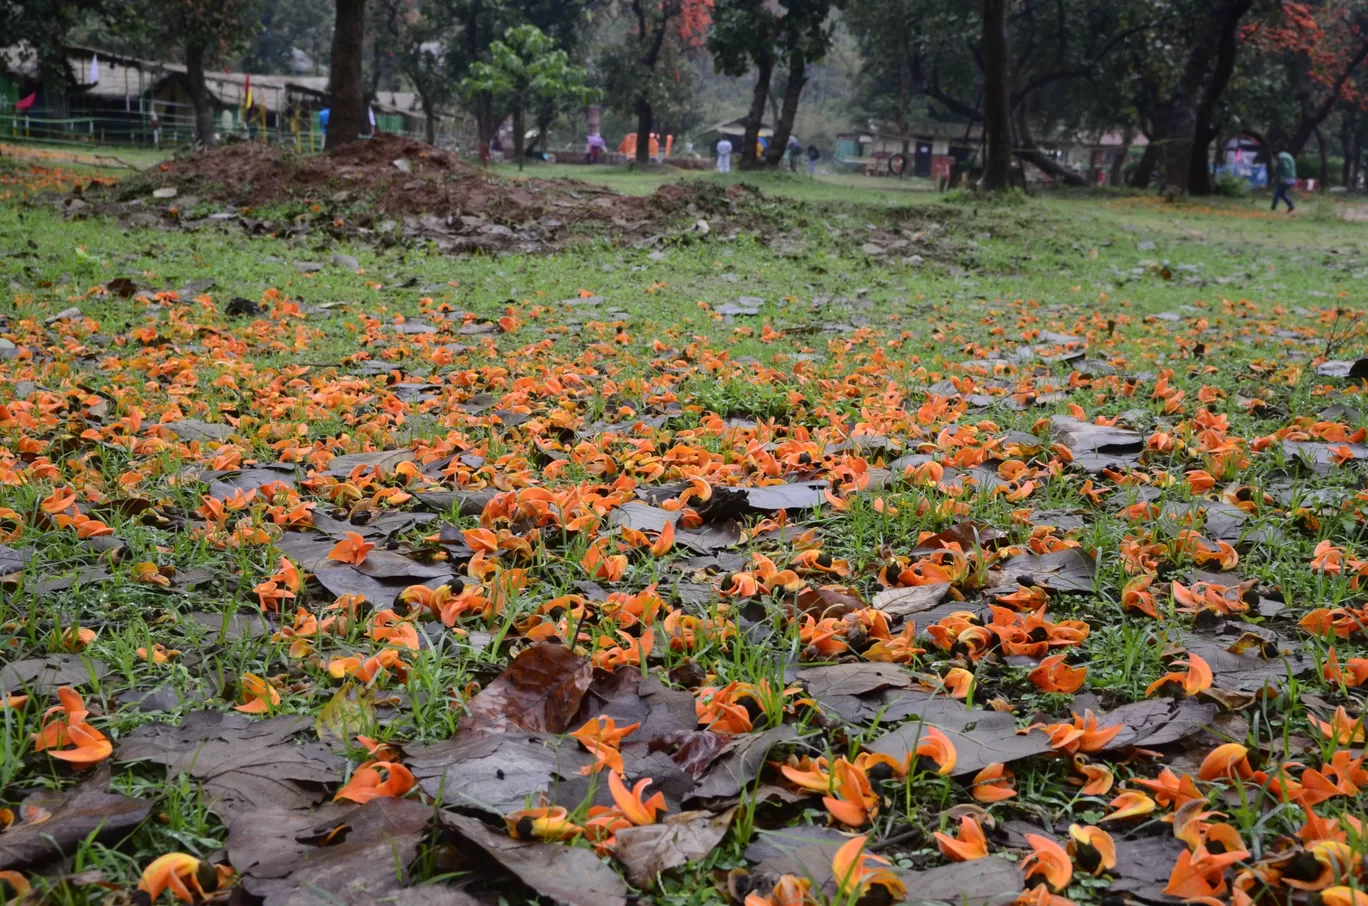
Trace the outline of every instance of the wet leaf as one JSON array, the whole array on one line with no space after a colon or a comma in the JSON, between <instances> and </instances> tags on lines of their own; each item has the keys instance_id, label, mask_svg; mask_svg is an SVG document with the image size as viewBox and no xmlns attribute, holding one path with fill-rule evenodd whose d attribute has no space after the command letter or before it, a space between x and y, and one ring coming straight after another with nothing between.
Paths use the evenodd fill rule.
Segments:
<instances>
[{"instance_id":1,"label":"wet leaf","mask_svg":"<svg viewBox=\"0 0 1368 906\"><path fill-rule=\"evenodd\" d=\"M402 888L423 836L434 819L432 808L414 800L379 798L360 806L332 802L309 814L273 808L246 810L230 822L225 846L231 864L241 876L241 886L250 894L264 899L263 906L300 906L353 900L364 894L376 903Z\"/></svg>"},{"instance_id":2,"label":"wet leaf","mask_svg":"<svg viewBox=\"0 0 1368 906\"><path fill-rule=\"evenodd\" d=\"M322 708L315 721L315 731L321 739L330 738L345 745L351 743L357 735L367 733L375 721L374 690L369 687L361 688L349 682L342 686Z\"/></svg>"},{"instance_id":3,"label":"wet leaf","mask_svg":"<svg viewBox=\"0 0 1368 906\"><path fill-rule=\"evenodd\" d=\"M736 737L724 747L708 772L701 777L690 798L693 802L726 799L736 796L757 777L771 749L779 744L795 739L797 735L793 727L787 725L772 728L761 733L744 735Z\"/></svg>"},{"instance_id":4,"label":"wet leaf","mask_svg":"<svg viewBox=\"0 0 1368 906\"><path fill-rule=\"evenodd\" d=\"M706 857L724 838L735 812L733 808L719 814L702 811L691 811L669 815L658 824L623 829L616 834L615 858L625 866L629 881L638 888L646 889L654 885L658 873Z\"/></svg>"},{"instance_id":5,"label":"wet leaf","mask_svg":"<svg viewBox=\"0 0 1368 906\"><path fill-rule=\"evenodd\" d=\"M1108 743L1102 751L1116 751L1132 745L1147 748L1175 743L1199 733L1208 727L1217 710L1214 705L1189 699L1173 700L1155 698L1123 705L1104 715L1099 715L1099 727L1104 728L1121 724L1126 728Z\"/></svg>"},{"instance_id":6,"label":"wet leaf","mask_svg":"<svg viewBox=\"0 0 1368 906\"><path fill-rule=\"evenodd\" d=\"M442 821L486 857L538 895L565 906L626 906L627 886L611 867L588 849L551 844L527 843L511 839L506 833L491 831L480 821L450 812L443 812ZM476 864L489 864L477 858Z\"/></svg>"},{"instance_id":7,"label":"wet leaf","mask_svg":"<svg viewBox=\"0 0 1368 906\"><path fill-rule=\"evenodd\" d=\"M49 814L43 821L22 820L0 833L0 865L7 869L27 869L71 855L89 838L111 847L132 832L148 815L153 803L107 791L111 773L107 766L100 768L81 784L65 792L45 791L33 794L24 800L24 806L40 808Z\"/></svg>"},{"instance_id":8,"label":"wet leaf","mask_svg":"<svg viewBox=\"0 0 1368 906\"><path fill-rule=\"evenodd\" d=\"M120 741L115 751L119 762L146 761L167 767L169 780L184 774L203 785L209 807L228 822L245 812L258 808L289 810L309 808L325 796L321 787L339 781L341 760L317 743L298 744L293 739L310 728L312 721L308 717L284 716L255 721L243 714L199 711L187 714L179 726L156 723L137 728Z\"/></svg>"},{"instance_id":9,"label":"wet leaf","mask_svg":"<svg viewBox=\"0 0 1368 906\"><path fill-rule=\"evenodd\" d=\"M945 600L952 587L950 583L938 583L911 587L881 589L873 598L871 605L893 617L905 617L924 612L937 606Z\"/></svg>"},{"instance_id":10,"label":"wet leaf","mask_svg":"<svg viewBox=\"0 0 1368 906\"><path fill-rule=\"evenodd\" d=\"M975 774L992 763L1009 763L1050 751L1048 736L1038 730L1023 734L1017 734L1015 718L1010 713L965 709L962 705L958 711L942 705L942 712L925 720L925 724L941 730L955 746L957 758L952 774L956 776ZM876 740L870 747L872 751L884 753L900 759L915 751L924 734L923 721L911 720Z\"/></svg>"},{"instance_id":11,"label":"wet leaf","mask_svg":"<svg viewBox=\"0 0 1368 906\"><path fill-rule=\"evenodd\" d=\"M564 645L542 641L520 652L500 675L466 704L467 715L462 721L462 728L486 731L501 731L516 727L535 732L563 733L568 730L592 679L592 669L588 661L576 655Z\"/></svg>"},{"instance_id":12,"label":"wet leaf","mask_svg":"<svg viewBox=\"0 0 1368 906\"><path fill-rule=\"evenodd\" d=\"M103 662L87 656L64 654L55 654L39 658L19 660L0 667L0 695L7 695L25 693L35 695L49 695L62 686L79 687L91 682L97 682L108 674L109 668Z\"/></svg>"},{"instance_id":13,"label":"wet leaf","mask_svg":"<svg viewBox=\"0 0 1368 906\"><path fill-rule=\"evenodd\" d=\"M580 776L580 768L591 763L592 759L575 740L553 738L513 731L494 735L459 734L455 739L423 747L406 746L406 762L424 792L445 805L479 810L498 816L524 807L527 801L545 796L552 801L560 800L559 790L565 783Z\"/></svg>"}]
</instances>

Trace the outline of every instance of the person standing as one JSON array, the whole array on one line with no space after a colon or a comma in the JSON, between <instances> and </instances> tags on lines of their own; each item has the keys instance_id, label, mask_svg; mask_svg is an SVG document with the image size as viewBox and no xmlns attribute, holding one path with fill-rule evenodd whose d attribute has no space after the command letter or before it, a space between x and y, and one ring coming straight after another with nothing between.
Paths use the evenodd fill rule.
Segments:
<instances>
[{"instance_id":1,"label":"person standing","mask_svg":"<svg viewBox=\"0 0 1368 906\"><path fill-rule=\"evenodd\" d=\"M733 150L731 142L724 136L717 144L717 172L722 173L726 173L730 172L730 158Z\"/></svg>"},{"instance_id":2,"label":"person standing","mask_svg":"<svg viewBox=\"0 0 1368 906\"><path fill-rule=\"evenodd\" d=\"M810 177L815 177L815 169L817 162L820 158L820 152L815 144L809 144L806 154L808 162L808 172Z\"/></svg>"},{"instance_id":3,"label":"person standing","mask_svg":"<svg viewBox=\"0 0 1368 906\"><path fill-rule=\"evenodd\" d=\"M1290 190L1295 186L1296 178L1296 163L1294 158L1284 147L1278 155L1278 177L1272 203L1272 210L1276 211L1280 199L1286 202L1289 214L1295 210L1295 206L1289 194Z\"/></svg>"}]
</instances>

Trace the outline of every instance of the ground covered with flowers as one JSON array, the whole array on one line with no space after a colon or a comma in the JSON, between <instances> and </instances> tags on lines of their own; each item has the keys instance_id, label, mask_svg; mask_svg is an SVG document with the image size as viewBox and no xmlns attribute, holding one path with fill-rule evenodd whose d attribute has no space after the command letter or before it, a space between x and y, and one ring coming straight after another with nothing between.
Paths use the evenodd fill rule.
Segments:
<instances>
[{"instance_id":1,"label":"ground covered with flowers","mask_svg":"<svg viewBox=\"0 0 1368 906\"><path fill-rule=\"evenodd\" d=\"M1368 904L1364 683L1368 683L1365 242L1331 208L1298 223L1248 216L1248 210L1085 197L998 204L958 197L900 206L795 202L778 180L704 228L686 216L672 233L632 246L589 240L556 255L452 258L419 243L341 245L327 232L216 228L212 212L137 222L88 215L46 194L81 177L41 166L5 171L0 354L0 900L30 903L411 903L708 904L1063 903Z\"/></svg>"}]
</instances>

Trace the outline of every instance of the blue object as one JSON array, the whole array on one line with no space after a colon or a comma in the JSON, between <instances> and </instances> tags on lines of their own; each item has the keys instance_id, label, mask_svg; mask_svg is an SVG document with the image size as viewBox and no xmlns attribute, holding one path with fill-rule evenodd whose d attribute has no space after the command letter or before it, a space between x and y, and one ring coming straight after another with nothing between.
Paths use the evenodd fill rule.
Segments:
<instances>
[{"instance_id":1,"label":"blue object","mask_svg":"<svg viewBox=\"0 0 1368 906\"><path fill-rule=\"evenodd\" d=\"M324 108L319 113L319 121L322 132L326 135L330 114L330 108Z\"/></svg>"}]
</instances>

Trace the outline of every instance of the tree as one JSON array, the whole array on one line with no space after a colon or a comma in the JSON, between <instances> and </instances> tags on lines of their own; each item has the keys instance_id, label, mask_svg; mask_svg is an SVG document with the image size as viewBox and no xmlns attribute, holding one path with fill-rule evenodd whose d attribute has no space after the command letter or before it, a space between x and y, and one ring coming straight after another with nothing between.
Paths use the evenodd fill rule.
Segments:
<instances>
[{"instance_id":1,"label":"tree","mask_svg":"<svg viewBox=\"0 0 1368 906\"><path fill-rule=\"evenodd\" d=\"M216 144L215 108L206 81L206 66L229 58L245 47L259 24L260 0L141 0L138 9L140 24L144 30L151 29L159 44L179 46L183 49L188 91L195 114L197 139L202 146L211 147Z\"/></svg>"},{"instance_id":2,"label":"tree","mask_svg":"<svg viewBox=\"0 0 1368 906\"><path fill-rule=\"evenodd\" d=\"M359 139L365 120L365 101L363 93L362 70L365 39L365 0L335 0L335 21L331 54L330 83L331 105L325 147L332 149Z\"/></svg>"},{"instance_id":3,"label":"tree","mask_svg":"<svg viewBox=\"0 0 1368 906\"><path fill-rule=\"evenodd\" d=\"M450 101L454 94L454 83L448 78L443 55L455 32L455 25L451 5L438 2L419 3L415 0L381 0L385 36L393 51L399 70L412 85L421 103L425 119L425 138L430 145L437 142L436 126L439 109Z\"/></svg>"},{"instance_id":4,"label":"tree","mask_svg":"<svg viewBox=\"0 0 1368 906\"><path fill-rule=\"evenodd\" d=\"M743 76L752 65L756 70L756 78L746 118L745 131L741 144L740 168L744 170L753 168L757 160L757 146L775 63L775 42L779 19L764 0L717 0L713 9L713 23L707 41L716 71L735 77Z\"/></svg>"},{"instance_id":5,"label":"tree","mask_svg":"<svg viewBox=\"0 0 1368 906\"><path fill-rule=\"evenodd\" d=\"M623 42L607 49L600 58L599 67L610 103L625 114L634 115L637 121L637 163L646 163L649 159L649 140L654 124L654 108L670 90L670 74L662 71L661 62L667 54L667 41L673 37L689 46L703 43L711 18L711 0L631 0L630 6L633 23Z\"/></svg>"},{"instance_id":6,"label":"tree","mask_svg":"<svg viewBox=\"0 0 1368 906\"><path fill-rule=\"evenodd\" d=\"M75 84L74 75L67 60L66 43L71 30L84 20L93 17L105 21L122 13L122 5L114 0L0 0L0 35L4 35L6 44L18 44L17 50L21 57L35 56L40 76L44 81L70 88Z\"/></svg>"},{"instance_id":7,"label":"tree","mask_svg":"<svg viewBox=\"0 0 1368 906\"><path fill-rule=\"evenodd\" d=\"M832 0L778 0L785 11L779 23L778 34L779 49L786 62L787 76L780 113L765 158L766 164L772 168L780 164L786 152L803 89L807 82L807 68L810 63L821 62L831 45L832 29L829 20L832 7Z\"/></svg>"},{"instance_id":8,"label":"tree","mask_svg":"<svg viewBox=\"0 0 1368 906\"><path fill-rule=\"evenodd\" d=\"M534 25L523 25L507 30L503 40L493 42L490 48L491 62L475 62L461 87L469 94L487 93L512 114L514 126L514 148L520 170L523 165L524 118L526 112L539 102L555 102L570 98L586 103L598 92L585 86L586 70L572 64L567 53L556 47L554 41Z\"/></svg>"},{"instance_id":9,"label":"tree","mask_svg":"<svg viewBox=\"0 0 1368 906\"><path fill-rule=\"evenodd\" d=\"M983 52L985 77L984 92L984 111L987 148L982 183L984 190L997 191L1009 187L1012 149L1011 134L1008 44L1006 28L1005 0L983 0Z\"/></svg>"},{"instance_id":10,"label":"tree","mask_svg":"<svg viewBox=\"0 0 1368 906\"><path fill-rule=\"evenodd\" d=\"M861 57L859 102L865 113L877 118L892 120L901 136L908 136L914 101L921 98L920 89L915 79L912 64L922 42L920 31L919 0L863 0L846 6L846 23L859 42ZM901 150L905 159L911 150L906 137Z\"/></svg>"},{"instance_id":11,"label":"tree","mask_svg":"<svg viewBox=\"0 0 1368 906\"><path fill-rule=\"evenodd\" d=\"M260 26L240 62L241 68L250 72L296 74L312 69L315 73L323 71L332 40L333 0L265 0L261 5Z\"/></svg>"}]
</instances>

